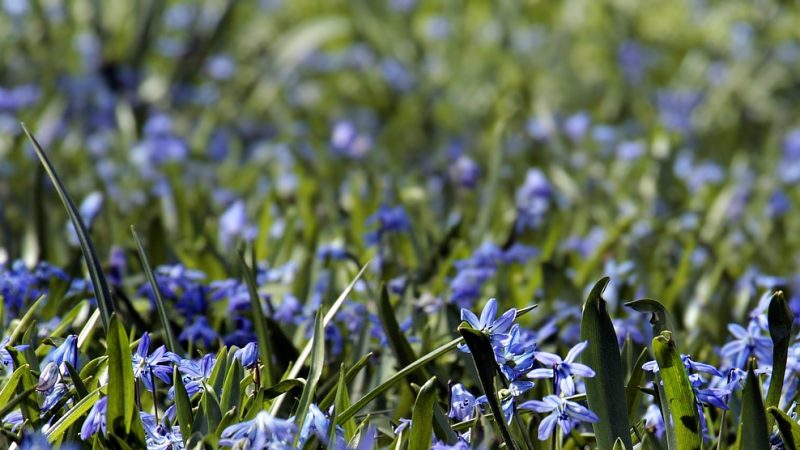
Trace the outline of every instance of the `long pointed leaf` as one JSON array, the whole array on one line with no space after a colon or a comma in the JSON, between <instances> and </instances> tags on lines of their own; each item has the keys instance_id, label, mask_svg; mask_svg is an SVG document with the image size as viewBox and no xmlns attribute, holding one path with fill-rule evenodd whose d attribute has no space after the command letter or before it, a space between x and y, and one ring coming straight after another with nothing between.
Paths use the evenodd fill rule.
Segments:
<instances>
[{"instance_id":1,"label":"long pointed leaf","mask_svg":"<svg viewBox=\"0 0 800 450\"><path fill-rule=\"evenodd\" d=\"M100 397L101 388L97 388L79 401L65 414L58 419L48 430L46 434L48 441L52 443L57 441L67 430L85 414L86 414Z\"/></svg>"},{"instance_id":2,"label":"long pointed leaf","mask_svg":"<svg viewBox=\"0 0 800 450\"><path fill-rule=\"evenodd\" d=\"M191 426L194 420L190 401L180 373L176 366L173 371L173 381L177 420L185 444L192 432Z\"/></svg>"},{"instance_id":3,"label":"long pointed leaf","mask_svg":"<svg viewBox=\"0 0 800 450\"><path fill-rule=\"evenodd\" d=\"M609 281L607 276L596 283L584 305L581 323L581 340L587 341L588 345L581 356L582 362L596 371L595 377L584 379L589 408L596 413L600 420L592 424L597 441L597 446L602 450L614 448L616 440L620 440L626 448L632 448L629 427L622 364L616 334L602 294Z\"/></svg>"},{"instance_id":4,"label":"long pointed leaf","mask_svg":"<svg viewBox=\"0 0 800 450\"><path fill-rule=\"evenodd\" d=\"M266 320L262 309L260 297L258 293L255 278L252 271L245 262L243 252L239 252L239 260L242 273L249 292L254 325L258 341L259 353L259 357L264 367L262 373L263 385L272 387L273 383L272 367L271 360L272 355L270 338Z\"/></svg>"},{"instance_id":5,"label":"long pointed leaf","mask_svg":"<svg viewBox=\"0 0 800 450\"><path fill-rule=\"evenodd\" d=\"M664 331L653 339L653 348L666 396L662 401L671 416L677 450L692 450L701 449L703 440L699 417L695 402L695 397L684 365L672 339L672 332ZM665 423L670 424L669 418L664 417Z\"/></svg>"},{"instance_id":6,"label":"long pointed leaf","mask_svg":"<svg viewBox=\"0 0 800 450\"><path fill-rule=\"evenodd\" d=\"M412 415L412 423L409 440L408 450L426 450L430 449L433 432L433 409L436 399L436 386L435 388L436 377L431 377L421 388L417 396Z\"/></svg>"},{"instance_id":7,"label":"long pointed leaf","mask_svg":"<svg viewBox=\"0 0 800 450\"><path fill-rule=\"evenodd\" d=\"M133 225L131 225L131 230L139 255L144 272L153 292L157 313L161 322L162 328L164 332L167 349L172 352L180 354L182 352L173 332L169 321L164 299L162 295L153 271L148 259L143 245Z\"/></svg>"},{"instance_id":8,"label":"long pointed leaf","mask_svg":"<svg viewBox=\"0 0 800 450\"><path fill-rule=\"evenodd\" d=\"M100 311L104 329L108 331L110 316L115 310L113 300L92 240L76 206L66 190L50 161L38 142L23 123L21 125L22 129L32 144L36 153L50 178L60 198L75 229L94 289L93 291Z\"/></svg>"},{"instance_id":9,"label":"long pointed leaf","mask_svg":"<svg viewBox=\"0 0 800 450\"><path fill-rule=\"evenodd\" d=\"M116 315L112 315L109 325L107 340L108 372L108 388L107 427L108 431L123 439L129 439L130 443L144 442L144 435L136 435L141 428L139 415L136 410L135 389L131 352L128 336L122 324ZM139 426L134 426L134 422L139 422Z\"/></svg>"},{"instance_id":10,"label":"long pointed leaf","mask_svg":"<svg viewBox=\"0 0 800 450\"><path fill-rule=\"evenodd\" d=\"M458 329L470 351L477 370L484 393L494 417L502 418L494 422L498 428L508 449L515 449L517 448L506 425L503 413L498 400L494 385L494 379L498 372L493 349L487 335L464 324L461 324Z\"/></svg>"},{"instance_id":11,"label":"long pointed leaf","mask_svg":"<svg viewBox=\"0 0 800 450\"><path fill-rule=\"evenodd\" d=\"M780 401L786 367L789 346L791 339L791 332L794 316L785 299L783 292L779 291L773 295L768 308L768 320L770 336L773 342L773 360L772 373L766 399L766 407L777 407ZM774 424L774 419L770 414L767 418L767 429L771 430Z\"/></svg>"},{"instance_id":12,"label":"long pointed leaf","mask_svg":"<svg viewBox=\"0 0 800 450\"><path fill-rule=\"evenodd\" d=\"M323 371L325 359L325 351L324 330L321 311L317 311L315 320L314 333L312 339L312 354L310 364L310 371L304 388L300 398L296 415L296 423L298 427L302 427L310 405L314 400L316 388Z\"/></svg>"},{"instance_id":13,"label":"long pointed leaf","mask_svg":"<svg viewBox=\"0 0 800 450\"><path fill-rule=\"evenodd\" d=\"M738 435L738 448L742 450L769 450L771 447L766 415L760 387L760 382L754 371L752 363L748 368L748 374L746 383L743 391L742 404L742 412Z\"/></svg>"},{"instance_id":14,"label":"long pointed leaf","mask_svg":"<svg viewBox=\"0 0 800 450\"><path fill-rule=\"evenodd\" d=\"M800 448L800 425L788 416L787 414L775 407L769 407L767 410L776 423L782 440L786 449L795 449Z\"/></svg>"}]
</instances>

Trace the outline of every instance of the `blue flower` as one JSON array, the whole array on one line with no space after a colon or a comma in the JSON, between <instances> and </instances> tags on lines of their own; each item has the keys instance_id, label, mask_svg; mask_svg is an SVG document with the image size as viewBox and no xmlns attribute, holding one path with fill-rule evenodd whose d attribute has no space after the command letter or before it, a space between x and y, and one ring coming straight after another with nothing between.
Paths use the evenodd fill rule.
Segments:
<instances>
[{"instance_id":1,"label":"blue flower","mask_svg":"<svg viewBox=\"0 0 800 450\"><path fill-rule=\"evenodd\" d=\"M295 424L290 420L275 418L265 411L260 411L254 419L237 424L229 426L223 430L219 442L219 446L253 449L291 449L296 430Z\"/></svg>"},{"instance_id":2,"label":"blue flower","mask_svg":"<svg viewBox=\"0 0 800 450\"><path fill-rule=\"evenodd\" d=\"M61 375L59 369L58 364L51 362L46 364L45 368L41 371L36 389L38 392L45 392L51 390L60 379Z\"/></svg>"},{"instance_id":3,"label":"blue flower","mask_svg":"<svg viewBox=\"0 0 800 450\"><path fill-rule=\"evenodd\" d=\"M303 424L300 430L299 443L299 448L302 448L307 441L313 436L316 436L322 444L327 444L328 436L328 429L330 425L330 418L322 412L317 406L318 405L312 403L310 405Z\"/></svg>"},{"instance_id":4,"label":"blue flower","mask_svg":"<svg viewBox=\"0 0 800 450\"><path fill-rule=\"evenodd\" d=\"M234 356L242 365L245 368L251 369L256 367L258 363L259 351L257 342L250 342L244 347L235 351Z\"/></svg>"},{"instance_id":5,"label":"blue flower","mask_svg":"<svg viewBox=\"0 0 800 450\"><path fill-rule=\"evenodd\" d=\"M103 435L107 434L106 425L107 397L103 397L95 402L88 414L81 428L80 435L81 439L85 441L89 439L93 435L99 431L102 431Z\"/></svg>"},{"instance_id":6,"label":"blue flower","mask_svg":"<svg viewBox=\"0 0 800 450\"><path fill-rule=\"evenodd\" d=\"M660 439L665 434L665 427L661 412L657 405L653 404L650 404L647 409L644 416L645 426L650 432Z\"/></svg>"},{"instance_id":7,"label":"blue flower","mask_svg":"<svg viewBox=\"0 0 800 450\"><path fill-rule=\"evenodd\" d=\"M40 430L32 433L23 432L23 437L18 450L50 450L54 448L47 439L47 438ZM63 443L57 447L60 450L76 450L79 448L77 445L69 443Z\"/></svg>"},{"instance_id":8,"label":"blue flower","mask_svg":"<svg viewBox=\"0 0 800 450\"><path fill-rule=\"evenodd\" d=\"M207 381L211 374L217 358L212 354L206 354L198 361L184 359L180 360L178 367L182 375L182 379L184 383L187 393L190 397L202 390L203 384ZM174 387L171 387L168 394L171 400L174 396Z\"/></svg>"},{"instance_id":9,"label":"blue flower","mask_svg":"<svg viewBox=\"0 0 800 450\"><path fill-rule=\"evenodd\" d=\"M763 332L757 321L751 321L747 329L737 324L728 324L728 330L736 339L724 345L720 350L721 355L731 360L735 367L743 368L750 357L754 356L762 363L770 364L772 356L772 342L770 338L763 335Z\"/></svg>"},{"instance_id":10,"label":"blue flower","mask_svg":"<svg viewBox=\"0 0 800 450\"><path fill-rule=\"evenodd\" d=\"M547 440L552 434L557 424L564 435L568 435L575 426L581 422L595 423L599 421L598 416L587 408L577 403L555 395L548 395L542 400L533 400L522 403L519 408L533 411L539 413L551 413L540 422L538 430L538 436L539 440Z\"/></svg>"},{"instance_id":11,"label":"blue flower","mask_svg":"<svg viewBox=\"0 0 800 450\"><path fill-rule=\"evenodd\" d=\"M236 239L243 239L250 242L257 234L257 228L248 223L246 206L243 200L236 200L221 215L219 221L219 241L222 247L226 249L230 248Z\"/></svg>"},{"instance_id":12,"label":"blue flower","mask_svg":"<svg viewBox=\"0 0 800 450\"><path fill-rule=\"evenodd\" d=\"M459 422L472 419L475 409L478 404L475 396L468 391L460 382L452 386L450 392L450 409L448 413L448 417Z\"/></svg>"},{"instance_id":13,"label":"blue flower","mask_svg":"<svg viewBox=\"0 0 800 450\"><path fill-rule=\"evenodd\" d=\"M170 427L164 424L158 423L154 415L144 412L140 412L140 415L145 433L147 450L177 450L185 448L182 435L178 426L174 426Z\"/></svg>"},{"instance_id":14,"label":"blue flower","mask_svg":"<svg viewBox=\"0 0 800 450\"><path fill-rule=\"evenodd\" d=\"M102 193L97 191L93 191L84 198L79 207L79 213L82 220L87 229L91 229L93 222L101 210L104 202L104 197ZM66 225L67 229L68 237L70 244L74 246L79 246L79 240L73 224L70 220Z\"/></svg>"},{"instance_id":15,"label":"blue flower","mask_svg":"<svg viewBox=\"0 0 800 450\"><path fill-rule=\"evenodd\" d=\"M479 318L468 309L461 309L461 320L466 322L474 329L483 332L491 337L500 336L506 338L505 334L509 331L516 317L516 309L512 308L505 312L498 318L496 317L498 308L496 299L492 298L486 304L483 309Z\"/></svg>"},{"instance_id":16,"label":"blue flower","mask_svg":"<svg viewBox=\"0 0 800 450\"><path fill-rule=\"evenodd\" d=\"M367 234L365 237L366 244L370 246L380 244L384 236L388 233L401 233L409 231L411 227L410 221L403 207L399 206L393 208L385 205L381 205L378 210L366 220L366 226L375 226L375 230Z\"/></svg>"},{"instance_id":17,"label":"blue flower","mask_svg":"<svg viewBox=\"0 0 800 450\"><path fill-rule=\"evenodd\" d=\"M184 328L184 329L178 336L179 340L186 342L191 342L196 343L201 342L207 348L211 346L213 342L217 340L219 336L215 330L210 325L205 316L197 316L192 324Z\"/></svg>"},{"instance_id":18,"label":"blue flower","mask_svg":"<svg viewBox=\"0 0 800 450\"><path fill-rule=\"evenodd\" d=\"M69 335L55 350L51 351L45 359L44 362L53 362L59 366L62 375L67 376L68 372L66 368L63 364L68 363L74 367L72 368L79 369L79 364L77 342L77 335Z\"/></svg>"},{"instance_id":19,"label":"blue flower","mask_svg":"<svg viewBox=\"0 0 800 450\"><path fill-rule=\"evenodd\" d=\"M450 445L445 443L441 441L437 441L432 445L431 450L468 450L471 448L468 442L463 439L464 438L459 437L455 444Z\"/></svg>"},{"instance_id":20,"label":"blue flower","mask_svg":"<svg viewBox=\"0 0 800 450\"><path fill-rule=\"evenodd\" d=\"M585 377L594 377L595 373L591 368L581 363L576 363L575 360L578 356L588 345L588 341L584 341L577 344L570 349L566 357L562 360L560 356L551 353L543 352L536 352L535 359L547 367L532 370L528 375L531 378L555 378L556 393L560 395L570 396L575 394L575 385L573 379L573 375Z\"/></svg>"},{"instance_id":21,"label":"blue flower","mask_svg":"<svg viewBox=\"0 0 800 450\"><path fill-rule=\"evenodd\" d=\"M148 391L153 391L155 378L158 378L170 385L172 381L173 366L179 362L180 358L176 355L167 351L165 346L158 347L152 354L148 354L150 345L150 338L149 333L145 332L142 336L136 351L132 356L132 360L134 372L134 378L141 381Z\"/></svg>"},{"instance_id":22,"label":"blue flower","mask_svg":"<svg viewBox=\"0 0 800 450\"><path fill-rule=\"evenodd\" d=\"M400 418L399 421L399 425L394 428L394 434L396 435L401 433L405 430L411 428L412 424L412 419L404 418Z\"/></svg>"},{"instance_id":23,"label":"blue flower","mask_svg":"<svg viewBox=\"0 0 800 450\"><path fill-rule=\"evenodd\" d=\"M514 381L528 372L533 366L537 347L535 341L527 340L522 339L519 324L514 324L510 330L508 343L495 350L495 357L501 371L509 381Z\"/></svg>"},{"instance_id":24,"label":"blue flower","mask_svg":"<svg viewBox=\"0 0 800 450\"><path fill-rule=\"evenodd\" d=\"M527 173L524 183L516 193L516 205L518 216L516 227L521 231L527 229L537 229L542 224L545 215L550 208L554 198L554 194L551 185L542 171L538 169L530 169Z\"/></svg>"}]
</instances>

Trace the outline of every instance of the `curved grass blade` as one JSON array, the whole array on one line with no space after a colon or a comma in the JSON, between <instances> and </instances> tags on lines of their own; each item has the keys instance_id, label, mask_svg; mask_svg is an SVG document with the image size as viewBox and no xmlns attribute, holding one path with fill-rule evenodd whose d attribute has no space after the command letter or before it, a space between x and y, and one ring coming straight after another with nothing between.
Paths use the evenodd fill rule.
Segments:
<instances>
[{"instance_id":1,"label":"curved grass blade","mask_svg":"<svg viewBox=\"0 0 800 450\"><path fill-rule=\"evenodd\" d=\"M767 419L761 392L760 383L753 369L754 364L752 362L748 368L748 373L747 380L742 395L742 411L740 424L738 433L737 448L744 450L769 450L771 447L770 443L769 430L767 427Z\"/></svg>"},{"instance_id":2,"label":"curved grass blade","mask_svg":"<svg viewBox=\"0 0 800 450\"><path fill-rule=\"evenodd\" d=\"M112 315L109 325L107 341L108 371L108 385L107 428L109 432L134 443L144 443L144 435L138 435L138 431L142 429L139 415L136 410L135 389L131 352L128 336L122 324L116 315ZM138 421L138 426L133 425Z\"/></svg>"},{"instance_id":3,"label":"curved grass blade","mask_svg":"<svg viewBox=\"0 0 800 450\"><path fill-rule=\"evenodd\" d=\"M678 450L692 450L701 449L703 441L699 415L696 406L694 393L690 384L685 367L676 348L671 332L665 331L653 339L652 343L654 352L659 369L659 374L663 381L663 386L666 397L661 399L664 408L672 417L672 427L667 426L667 432L672 432ZM670 423L669 419L665 417L665 423Z\"/></svg>"},{"instance_id":4,"label":"curved grass blade","mask_svg":"<svg viewBox=\"0 0 800 450\"><path fill-rule=\"evenodd\" d=\"M173 371L173 381L177 420L185 444L186 443L192 431L191 427L194 420L190 401L180 373L176 366Z\"/></svg>"},{"instance_id":5,"label":"curved grass blade","mask_svg":"<svg viewBox=\"0 0 800 450\"><path fill-rule=\"evenodd\" d=\"M289 379L287 380L283 380L275 385L267 389L262 390L264 399L272 399L280 395L293 390L296 389L304 388L305 384L306 384L304 380L300 379Z\"/></svg>"},{"instance_id":6,"label":"curved grass blade","mask_svg":"<svg viewBox=\"0 0 800 450\"><path fill-rule=\"evenodd\" d=\"M108 333L110 317L115 310L113 299L102 271L102 267L93 243L85 226L78 210L41 146L24 124L21 124L22 129L33 145L34 149L58 194L75 229L94 289L93 291L97 301L105 331Z\"/></svg>"},{"instance_id":7,"label":"curved grass blade","mask_svg":"<svg viewBox=\"0 0 800 450\"><path fill-rule=\"evenodd\" d=\"M770 415L776 423L782 440L786 449L795 449L800 448L800 424L791 419L787 414L775 407L768 407L767 410Z\"/></svg>"},{"instance_id":8,"label":"curved grass blade","mask_svg":"<svg viewBox=\"0 0 800 450\"><path fill-rule=\"evenodd\" d=\"M155 276L148 259L142 242L133 225L131 225L131 232L136 245L144 272L153 292L157 311L164 333L167 349L174 353L181 354L182 352L170 325L164 299L158 286Z\"/></svg>"},{"instance_id":9,"label":"curved grass blade","mask_svg":"<svg viewBox=\"0 0 800 450\"><path fill-rule=\"evenodd\" d=\"M333 412L330 419L330 423L336 423L336 417L339 411L345 411L350 405L349 395L347 389L347 375L342 364L340 368L338 380L335 392L335 402ZM355 435L356 427L355 421L351 419L343 424L344 434L345 440L348 441ZM336 430L336 426L330 426L328 439L329 445L334 442Z\"/></svg>"},{"instance_id":10,"label":"curved grass blade","mask_svg":"<svg viewBox=\"0 0 800 450\"><path fill-rule=\"evenodd\" d=\"M30 396L36 392L36 387L32 386L21 391L0 408L0 417L4 417L10 413L17 405L27 400Z\"/></svg>"},{"instance_id":11,"label":"curved grass blade","mask_svg":"<svg viewBox=\"0 0 800 450\"><path fill-rule=\"evenodd\" d=\"M647 361L648 352L646 348L644 348L637 359L632 369L626 388L626 404L628 411L628 419L631 424L635 423L637 419L636 415L639 402L638 401L641 392L639 385L644 378L644 371L641 366Z\"/></svg>"},{"instance_id":12,"label":"curved grass blade","mask_svg":"<svg viewBox=\"0 0 800 450\"><path fill-rule=\"evenodd\" d=\"M24 419L29 422L35 427L38 426L40 419L40 406L35 396L22 395L26 392L36 389L38 381L29 369L20 371L20 378L16 388L17 396L22 399L20 409ZM24 353L11 347L7 347L15 367L31 366L35 367L39 364L35 361L30 361ZM0 417L4 417L6 413L2 413ZM9 403L14 402L13 398Z\"/></svg>"},{"instance_id":13,"label":"curved grass blade","mask_svg":"<svg viewBox=\"0 0 800 450\"><path fill-rule=\"evenodd\" d=\"M357 413L373 400L383 393L397 384L410 374L413 373L421 367L456 348L460 344L464 342L464 338L457 338L445 344L421 357L412 364L402 369L385 381L361 397L357 402L337 416L337 425L341 425Z\"/></svg>"},{"instance_id":14,"label":"curved grass blade","mask_svg":"<svg viewBox=\"0 0 800 450\"><path fill-rule=\"evenodd\" d=\"M49 428L45 435L49 442L54 443L77 421L85 414L86 414L100 397L100 392L102 388L97 388L79 401L64 415Z\"/></svg>"},{"instance_id":15,"label":"curved grass blade","mask_svg":"<svg viewBox=\"0 0 800 450\"><path fill-rule=\"evenodd\" d=\"M367 268L371 262L367 261L364 265L346 288L342 292L325 315L322 321L323 330L333 319L333 318ZM313 340L306 343L297 359L292 367L284 377L284 379L296 378L304 365L306 359L311 353ZM275 415L280 407L285 396L279 396L273 403L270 409L270 413Z\"/></svg>"},{"instance_id":16,"label":"curved grass blade","mask_svg":"<svg viewBox=\"0 0 800 450\"><path fill-rule=\"evenodd\" d=\"M239 401L240 395L240 381L242 377L242 368L238 360L234 359L230 365L224 380L220 402L221 412L226 413L236 406Z\"/></svg>"},{"instance_id":17,"label":"curved grass blade","mask_svg":"<svg viewBox=\"0 0 800 450\"><path fill-rule=\"evenodd\" d=\"M344 380L345 384L349 384L353 380L360 370L364 368L372 357L374 353L370 352L357 361L353 366L344 373ZM338 395L338 386L337 388L328 392L319 404L319 408L324 411L325 410L335 403L336 395ZM340 409L342 412L344 409Z\"/></svg>"},{"instance_id":18,"label":"curved grass blade","mask_svg":"<svg viewBox=\"0 0 800 450\"><path fill-rule=\"evenodd\" d=\"M780 401L786 367L789 347L790 346L792 326L794 318L793 314L786 301L782 291L773 293L768 310L768 322L770 335L773 342L773 362L772 373L766 399L766 407L777 407ZM771 430L774 424L774 419L770 414L767 418L767 429Z\"/></svg>"},{"instance_id":19,"label":"curved grass blade","mask_svg":"<svg viewBox=\"0 0 800 450\"><path fill-rule=\"evenodd\" d=\"M314 333L312 339L313 343L309 374L304 388L300 398L297 411L295 415L298 428L302 427L310 405L314 400L316 388L323 371L325 359L325 351L324 330L321 311L317 311L314 327Z\"/></svg>"},{"instance_id":20,"label":"curved grass blade","mask_svg":"<svg viewBox=\"0 0 800 450\"><path fill-rule=\"evenodd\" d=\"M589 408L596 413L600 420L592 424L597 441L598 448L603 449L617 448L615 442L620 439L625 448L633 448L630 435L622 364L616 334L601 293L609 282L609 277L604 277L595 284L583 308L580 333L583 340L589 344L581 356L582 362L596 371L595 377L584 379Z\"/></svg>"},{"instance_id":21,"label":"curved grass blade","mask_svg":"<svg viewBox=\"0 0 800 450\"><path fill-rule=\"evenodd\" d=\"M254 325L258 341L259 353L259 358L263 367L261 374L264 386L273 386L273 381L271 358L272 353L269 332L263 310L262 310L260 297L257 290L257 286L253 272L247 265L244 258L244 253L240 250L239 255L240 265L244 280L248 288Z\"/></svg>"},{"instance_id":22,"label":"curved grass blade","mask_svg":"<svg viewBox=\"0 0 800 450\"><path fill-rule=\"evenodd\" d=\"M412 415L412 424L410 432L408 450L427 450L430 448L433 434L433 410L436 399L436 377L432 377L421 387L415 402Z\"/></svg>"},{"instance_id":23,"label":"curved grass blade","mask_svg":"<svg viewBox=\"0 0 800 450\"><path fill-rule=\"evenodd\" d=\"M12 332L6 345L9 346L13 346L19 338L23 336L25 332L29 329L32 322L36 316L36 312L41 304L46 301L47 297L48 296L42 295L30 306Z\"/></svg>"},{"instance_id":24,"label":"curved grass blade","mask_svg":"<svg viewBox=\"0 0 800 450\"><path fill-rule=\"evenodd\" d=\"M494 379L498 371L493 350L490 343L487 335L468 326L462 323L458 329L470 351L480 379L481 385L491 410L494 416L500 418L505 417L499 404L494 386ZM513 450L517 448L506 425L505 420L496 420L495 422L508 449Z\"/></svg>"}]
</instances>

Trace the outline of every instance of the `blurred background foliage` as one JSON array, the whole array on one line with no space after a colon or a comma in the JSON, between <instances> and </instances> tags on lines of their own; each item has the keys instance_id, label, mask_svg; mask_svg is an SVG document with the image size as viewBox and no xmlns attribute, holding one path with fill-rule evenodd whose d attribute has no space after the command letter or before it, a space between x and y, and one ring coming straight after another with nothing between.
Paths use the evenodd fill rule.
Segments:
<instances>
[{"instance_id":1,"label":"blurred background foliage","mask_svg":"<svg viewBox=\"0 0 800 450\"><path fill-rule=\"evenodd\" d=\"M181 263L217 279L236 275L235 243L249 241L256 259L276 266L292 261L307 278L318 269L313 259L321 244L336 243L361 262L377 258L371 270L384 280L403 278L413 287L406 295L418 301L428 295L447 301L454 290L455 264L488 240L506 248L520 242L537 248L537 257L504 270L500 281L479 286L483 297L497 294L508 308L543 300L545 316L563 299L577 305L592 282L606 272L619 282L620 297L650 296L662 299L695 333L724 338L726 318L739 318L755 303L754 286L779 285L791 292L798 266L798 191L793 187L800 178L800 132L797 113L800 94L800 11L796 2L603 0L531 1L261 1L133 2L3 0L0 33L0 260L45 260L79 273L79 249L69 238L66 216L17 123L24 120L48 152L76 200L100 194L86 204L95 241L103 258L117 248L133 263L135 254L128 227L134 223L145 237L152 264ZM408 233L392 235L373 246L364 237L376 227L367 219L381 206L402 206L409 217ZM528 198L541 197L532 223L524 223ZM698 319L710 313L721 319L710 323ZM309 292L301 281L293 289Z\"/></svg>"}]
</instances>

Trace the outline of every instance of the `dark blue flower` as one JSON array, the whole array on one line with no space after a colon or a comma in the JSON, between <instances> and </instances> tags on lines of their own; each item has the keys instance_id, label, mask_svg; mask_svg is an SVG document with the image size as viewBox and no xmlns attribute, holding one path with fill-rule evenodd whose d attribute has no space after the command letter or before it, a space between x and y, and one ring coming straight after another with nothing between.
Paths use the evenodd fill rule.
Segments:
<instances>
[{"instance_id":1,"label":"dark blue flower","mask_svg":"<svg viewBox=\"0 0 800 450\"><path fill-rule=\"evenodd\" d=\"M134 372L134 378L141 381L147 390L152 392L154 388L155 377L168 384L172 383L173 368L175 364L179 363L180 359L177 355L167 351L165 346L160 346L151 354L149 353L150 343L150 338L149 333L145 332L142 336L136 351L132 356L132 361Z\"/></svg>"},{"instance_id":2,"label":"dark blue flower","mask_svg":"<svg viewBox=\"0 0 800 450\"><path fill-rule=\"evenodd\" d=\"M258 342L250 342L242 348L235 351L234 356L242 365L245 368L251 369L256 367L258 363L259 353L258 346Z\"/></svg>"},{"instance_id":3,"label":"dark blue flower","mask_svg":"<svg viewBox=\"0 0 800 450\"><path fill-rule=\"evenodd\" d=\"M448 413L448 417L459 422L467 420L471 420L474 416L475 408L478 404L476 401L476 397L465 388L460 382L456 384L452 385L450 392L450 409Z\"/></svg>"},{"instance_id":4,"label":"dark blue flower","mask_svg":"<svg viewBox=\"0 0 800 450\"><path fill-rule=\"evenodd\" d=\"M408 232L411 228L411 224L403 206L394 207L390 207L386 205L381 205L378 210L366 220L366 225L375 228L372 232L368 233L365 237L366 245L379 245L386 234L391 233L401 233Z\"/></svg>"},{"instance_id":5,"label":"dark blue flower","mask_svg":"<svg viewBox=\"0 0 800 450\"><path fill-rule=\"evenodd\" d=\"M212 328L204 316L198 316L191 325L187 326L179 335L179 340L186 342L190 342L197 343L201 342L207 348L211 346L219 337L218 333Z\"/></svg>"},{"instance_id":6,"label":"dark blue flower","mask_svg":"<svg viewBox=\"0 0 800 450\"><path fill-rule=\"evenodd\" d=\"M735 338L734 340L724 345L720 350L721 355L731 360L735 367L743 368L750 357L754 356L762 363L770 364L772 357L772 342L770 338L763 335L763 331L757 321L751 321L747 329L737 324L733 323L728 325L728 329Z\"/></svg>"}]
</instances>

